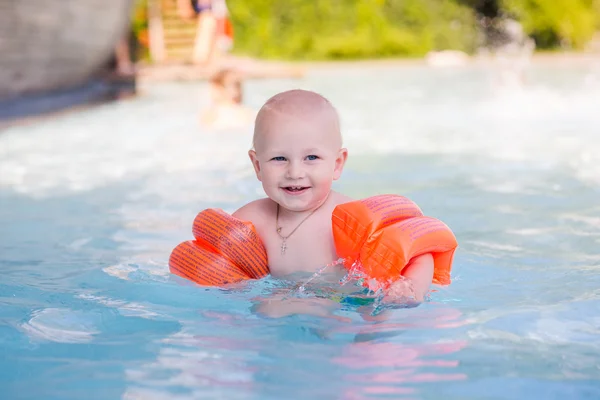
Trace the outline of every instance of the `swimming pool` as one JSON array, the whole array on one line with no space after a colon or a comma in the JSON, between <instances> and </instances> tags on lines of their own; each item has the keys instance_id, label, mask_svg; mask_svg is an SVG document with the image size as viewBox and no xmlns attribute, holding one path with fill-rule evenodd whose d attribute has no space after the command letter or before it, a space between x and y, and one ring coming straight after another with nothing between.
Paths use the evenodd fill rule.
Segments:
<instances>
[{"instance_id":1,"label":"swimming pool","mask_svg":"<svg viewBox=\"0 0 600 400\"><path fill-rule=\"evenodd\" d=\"M588 399L600 397L600 273L600 70L588 63L536 63L528 70L525 86L513 88L494 87L493 71L484 65L440 70L416 65L379 65L314 69L302 80L255 81L246 83L246 102L256 108L274 92L297 86L322 92L339 108L350 159L337 189L357 198L382 193L399 193L414 199L427 214L444 220L454 231L461 245L455 256L452 286L434 291L429 302L414 308L393 310L387 320L364 320L356 305L346 304L335 314L348 320L302 316L268 320L253 312L254 299L287 284L270 279L227 289L199 288L168 274L167 259L174 245L191 237L191 222L199 210L217 206L229 211L262 194L246 156L252 127L232 131L202 132L197 123L198 108L204 101L204 83L145 84L137 98L7 129L0 136L0 390L6 399L186 399L209 398L238 399L322 398L335 399L406 398L417 399Z\"/></svg>"}]
</instances>

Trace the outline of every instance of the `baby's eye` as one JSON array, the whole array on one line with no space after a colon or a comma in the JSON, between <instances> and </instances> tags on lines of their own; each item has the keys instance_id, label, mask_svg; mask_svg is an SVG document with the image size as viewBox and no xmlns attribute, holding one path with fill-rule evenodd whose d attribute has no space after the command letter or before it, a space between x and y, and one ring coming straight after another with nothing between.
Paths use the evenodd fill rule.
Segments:
<instances>
[{"instance_id":1,"label":"baby's eye","mask_svg":"<svg viewBox=\"0 0 600 400\"><path fill-rule=\"evenodd\" d=\"M282 156L277 156L270 159L273 161L286 161L286 158Z\"/></svg>"},{"instance_id":2,"label":"baby's eye","mask_svg":"<svg viewBox=\"0 0 600 400\"><path fill-rule=\"evenodd\" d=\"M310 155L306 157L308 159L306 160L312 161L317 160L319 157L315 155Z\"/></svg>"}]
</instances>

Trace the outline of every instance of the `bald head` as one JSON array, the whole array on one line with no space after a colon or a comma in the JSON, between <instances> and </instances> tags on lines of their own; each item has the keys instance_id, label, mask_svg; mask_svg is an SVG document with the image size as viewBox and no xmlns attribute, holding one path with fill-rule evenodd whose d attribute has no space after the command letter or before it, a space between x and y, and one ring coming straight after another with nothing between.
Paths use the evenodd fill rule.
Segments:
<instances>
[{"instance_id":1,"label":"bald head","mask_svg":"<svg viewBox=\"0 0 600 400\"><path fill-rule=\"evenodd\" d=\"M301 124L308 121L317 122L322 126L323 134L333 135L332 139L341 147L342 143L340 128L339 117L336 109L325 97L315 92L299 89L295 89L279 93L268 99L259 111L256 118L254 130L253 143L254 148L260 145L263 138L271 129L273 124L283 121Z\"/></svg>"}]
</instances>

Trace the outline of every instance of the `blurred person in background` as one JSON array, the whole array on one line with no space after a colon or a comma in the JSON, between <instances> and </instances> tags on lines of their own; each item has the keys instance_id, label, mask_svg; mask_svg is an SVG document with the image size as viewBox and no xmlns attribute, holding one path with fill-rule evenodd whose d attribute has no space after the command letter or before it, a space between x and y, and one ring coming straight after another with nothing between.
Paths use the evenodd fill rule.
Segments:
<instances>
[{"instance_id":1,"label":"blurred person in background","mask_svg":"<svg viewBox=\"0 0 600 400\"><path fill-rule=\"evenodd\" d=\"M178 0L178 8L180 16L184 18L197 18L197 28L192 59L195 64L204 65L208 65L216 63L221 56L229 51L233 44L233 28L230 20L227 6L225 0Z\"/></svg>"},{"instance_id":2,"label":"blurred person in background","mask_svg":"<svg viewBox=\"0 0 600 400\"><path fill-rule=\"evenodd\" d=\"M210 77L210 93L211 103L208 108L201 113L200 119L201 125L214 129L219 129L240 127L251 124L254 120L255 116L255 111L243 105L243 93L242 76L237 72L228 68L222 68Z\"/></svg>"},{"instance_id":3,"label":"blurred person in background","mask_svg":"<svg viewBox=\"0 0 600 400\"><path fill-rule=\"evenodd\" d=\"M114 55L115 61L115 70L118 75L123 76L134 76L136 71L134 63L132 59L131 53L130 38L131 34L129 33L121 38L115 47Z\"/></svg>"}]
</instances>

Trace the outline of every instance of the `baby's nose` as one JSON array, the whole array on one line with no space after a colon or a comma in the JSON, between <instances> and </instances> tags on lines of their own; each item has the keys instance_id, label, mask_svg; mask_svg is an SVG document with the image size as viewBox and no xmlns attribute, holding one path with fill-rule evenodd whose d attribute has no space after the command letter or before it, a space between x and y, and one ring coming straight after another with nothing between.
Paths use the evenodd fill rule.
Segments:
<instances>
[{"instance_id":1,"label":"baby's nose","mask_svg":"<svg viewBox=\"0 0 600 400\"><path fill-rule=\"evenodd\" d=\"M302 163L290 162L287 171L287 177L290 179L298 179L304 177L304 169L301 164Z\"/></svg>"}]
</instances>

